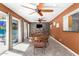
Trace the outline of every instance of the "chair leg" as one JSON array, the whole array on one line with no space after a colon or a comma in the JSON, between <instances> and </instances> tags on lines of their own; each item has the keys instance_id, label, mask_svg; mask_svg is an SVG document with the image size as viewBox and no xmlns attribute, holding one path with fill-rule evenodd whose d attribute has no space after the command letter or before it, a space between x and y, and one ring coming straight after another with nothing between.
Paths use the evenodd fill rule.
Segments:
<instances>
[{"instance_id":1,"label":"chair leg","mask_svg":"<svg viewBox=\"0 0 79 59\"><path fill-rule=\"evenodd\" d=\"M34 55L36 55L35 52L35 46L34 49Z\"/></svg>"},{"instance_id":2,"label":"chair leg","mask_svg":"<svg viewBox=\"0 0 79 59\"><path fill-rule=\"evenodd\" d=\"M45 54L45 48L44 46L43 50L44 56Z\"/></svg>"},{"instance_id":3,"label":"chair leg","mask_svg":"<svg viewBox=\"0 0 79 59\"><path fill-rule=\"evenodd\" d=\"M44 48L40 48L42 49L42 53L45 54L45 46Z\"/></svg>"},{"instance_id":4,"label":"chair leg","mask_svg":"<svg viewBox=\"0 0 79 59\"><path fill-rule=\"evenodd\" d=\"M42 53L45 55L45 46L44 48L40 48L42 49ZM35 46L34 49L34 53L33 51L34 55L36 55Z\"/></svg>"}]
</instances>

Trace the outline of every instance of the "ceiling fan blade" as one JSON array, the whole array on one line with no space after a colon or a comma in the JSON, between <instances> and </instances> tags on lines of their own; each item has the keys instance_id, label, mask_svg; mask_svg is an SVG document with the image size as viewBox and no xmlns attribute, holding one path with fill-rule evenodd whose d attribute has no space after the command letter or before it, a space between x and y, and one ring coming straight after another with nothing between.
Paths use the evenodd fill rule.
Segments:
<instances>
[{"instance_id":1,"label":"ceiling fan blade","mask_svg":"<svg viewBox=\"0 0 79 59\"><path fill-rule=\"evenodd\" d=\"M53 12L53 10L49 9L43 9L40 11L45 12Z\"/></svg>"},{"instance_id":2,"label":"ceiling fan blade","mask_svg":"<svg viewBox=\"0 0 79 59\"><path fill-rule=\"evenodd\" d=\"M43 8L44 6L44 4L43 3L39 3L39 5L37 7L39 10Z\"/></svg>"},{"instance_id":3,"label":"ceiling fan blade","mask_svg":"<svg viewBox=\"0 0 79 59\"><path fill-rule=\"evenodd\" d=\"M36 10L35 9L22 5L21 4L22 7L27 8L32 10Z\"/></svg>"},{"instance_id":4,"label":"ceiling fan blade","mask_svg":"<svg viewBox=\"0 0 79 59\"><path fill-rule=\"evenodd\" d=\"M43 16L42 12L38 12L39 15L42 16Z\"/></svg>"},{"instance_id":5,"label":"ceiling fan blade","mask_svg":"<svg viewBox=\"0 0 79 59\"><path fill-rule=\"evenodd\" d=\"M42 18L39 18L38 20L41 24L41 22L44 22L47 21Z\"/></svg>"}]
</instances>

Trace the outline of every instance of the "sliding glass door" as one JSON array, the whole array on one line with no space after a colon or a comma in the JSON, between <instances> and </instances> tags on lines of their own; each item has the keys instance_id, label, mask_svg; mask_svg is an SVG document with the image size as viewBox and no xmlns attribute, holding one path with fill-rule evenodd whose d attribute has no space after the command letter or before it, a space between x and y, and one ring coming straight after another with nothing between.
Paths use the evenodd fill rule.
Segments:
<instances>
[{"instance_id":1,"label":"sliding glass door","mask_svg":"<svg viewBox=\"0 0 79 59\"><path fill-rule=\"evenodd\" d=\"M0 18L0 44L1 42L4 46L5 44L5 40L6 34L5 36L6 32L6 23L5 18Z\"/></svg>"},{"instance_id":2,"label":"sliding glass door","mask_svg":"<svg viewBox=\"0 0 79 59\"><path fill-rule=\"evenodd\" d=\"M0 46L4 46L6 43L6 14L0 11Z\"/></svg>"},{"instance_id":3,"label":"sliding glass door","mask_svg":"<svg viewBox=\"0 0 79 59\"><path fill-rule=\"evenodd\" d=\"M14 19L12 19L12 40L13 46L17 44L18 44L18 21Z\"/></svg>"}]
</instances>

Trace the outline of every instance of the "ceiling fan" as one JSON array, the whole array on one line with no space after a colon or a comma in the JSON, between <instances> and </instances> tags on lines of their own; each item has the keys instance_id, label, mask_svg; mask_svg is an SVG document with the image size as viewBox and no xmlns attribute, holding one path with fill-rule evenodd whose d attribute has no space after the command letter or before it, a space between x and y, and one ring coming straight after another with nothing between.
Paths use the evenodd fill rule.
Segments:
<instances>
[{"instance_id":1,"label":"ceiling fan","mask_svg":"<svg viewBox=\"0 0 79 59\"><path fill-rule=\"evenodd\" d=\"M40 4L36 5L36 9L31 8L23 5L21 5L22 7L27 8L35 11L29 14L32 14L36 12L41 16L43 16L43 13L41 12L53 12L53 10L51 9L45 9L44 7L44 3L38 3Z\"/></svg>"},{"instance_id":2,"label":"ceiling fan","mask_svg":"<svg viewBox=\"0 0 79 59\"><path fill-rule=\"evenodd\" d=\"M38 18L38 22L41 23L43 21L47 21L42 19L44 18Z\"/></svg>"}]
</instances>

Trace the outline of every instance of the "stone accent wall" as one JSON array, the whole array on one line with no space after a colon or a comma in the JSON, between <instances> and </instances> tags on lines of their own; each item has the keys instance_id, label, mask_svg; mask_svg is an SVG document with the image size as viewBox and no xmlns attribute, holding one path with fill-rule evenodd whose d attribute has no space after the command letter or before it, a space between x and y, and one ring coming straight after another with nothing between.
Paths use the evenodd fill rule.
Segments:
<instances>
[{"instance_id":1,"label":"stone accent wall","mask_svg":"<svg viewBox=\"0 0 79 59\"><path fill-rule=\"evenodd\" d=\"M45 33L45 34L49 33L50 29L50 27L49 23L40 23L42 24L42 28L37 28L37 24L40 24L38 23L34 23L36 22L30 24L30 37L32 33L33 34L40 33Z\"/></svg>"}]
</instances>

